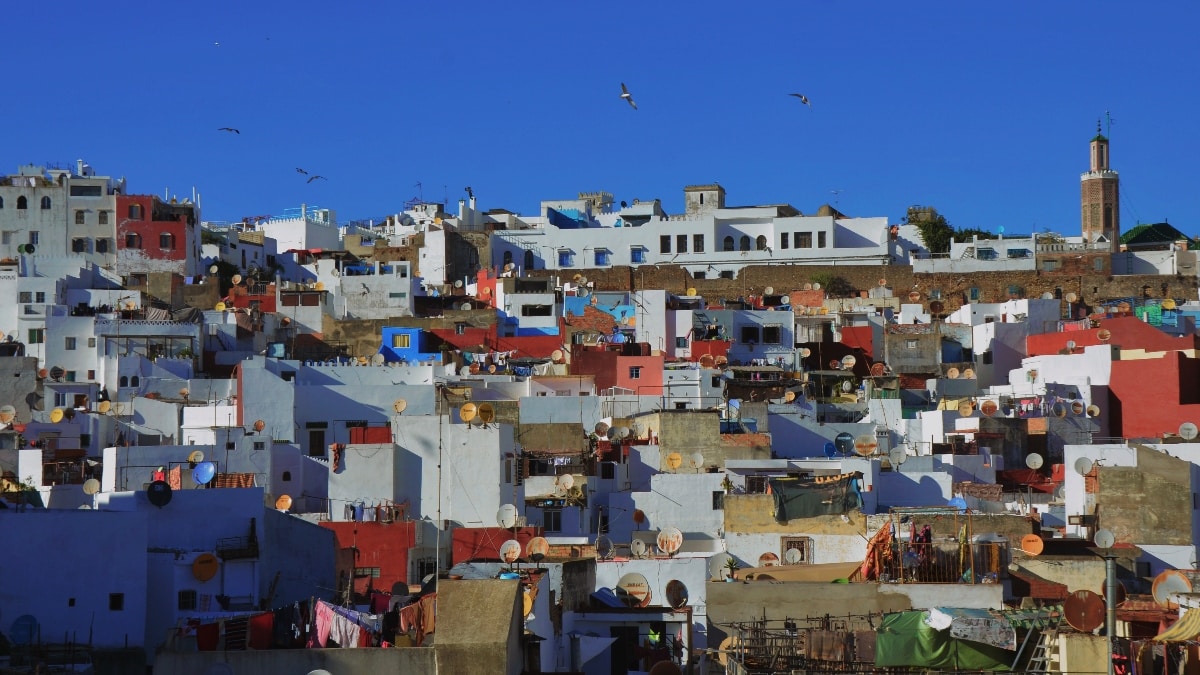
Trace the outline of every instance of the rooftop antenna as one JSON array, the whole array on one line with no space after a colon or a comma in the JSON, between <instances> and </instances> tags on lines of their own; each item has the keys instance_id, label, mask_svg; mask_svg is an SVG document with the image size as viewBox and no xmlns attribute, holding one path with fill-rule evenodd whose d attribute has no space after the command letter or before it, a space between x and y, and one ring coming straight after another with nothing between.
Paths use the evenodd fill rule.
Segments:
<instances>
[{"instance_id":1,"label":"rooftop antenna","mask_svg":"<svg viewBox=\"0 0 1200 675\"><path fill-rule=\"evenodd\" d=\"M830 191L834 196L834 207L837 211L839 202L839 197L840 193L844 192L844 189L834 189Z\"/></svg>"},{"instance_id":2,"label":"rooftop antenna","mask_svg":"<svg viewBox=\"0 0 1200 675\"><path fill-rule=\"evenodd\" d=\"M1106 109L1105 114L1106 125L1105 134L1106 137L1111 138L1111 125L1113 121L1110 114Z\"/></svg>"}]
</instances>

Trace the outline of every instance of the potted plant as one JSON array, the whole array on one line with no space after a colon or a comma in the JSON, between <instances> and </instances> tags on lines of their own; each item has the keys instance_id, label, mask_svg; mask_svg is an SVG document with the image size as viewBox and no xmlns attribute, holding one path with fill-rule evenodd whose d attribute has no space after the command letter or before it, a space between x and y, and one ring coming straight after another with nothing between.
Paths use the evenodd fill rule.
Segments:
<instances>
[{"instance_id":1,"label":"potted plant","mask_svg":"<svg viewBox=\"0 0 1200 675\"><path fill-rule=\"evenodd\" d=\"M735 575L740 566L736 559L731 557L725 562L725 567L728 571L728 574L725 580L727 582L734 582L737 580Z\"/></svg>"}]
</instances>

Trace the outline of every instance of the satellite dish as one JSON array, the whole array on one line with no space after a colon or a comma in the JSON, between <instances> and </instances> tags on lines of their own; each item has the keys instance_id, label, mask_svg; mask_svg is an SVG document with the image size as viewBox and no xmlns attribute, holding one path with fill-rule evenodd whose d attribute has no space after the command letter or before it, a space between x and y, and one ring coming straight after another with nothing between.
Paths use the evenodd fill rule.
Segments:
<instances>
[{"instance_id":1,"label":"satellite dish","mask_svg":"<svg viewBox=\"0 0 1200 675\"><path fill-rule=\"evenodd\" d=\"M596 545L596 552L599 557L606 560L610 558L613 552L614 546L610 538L605 535L601 535L597 538Z\"/></svg>"},{"instance_id":2,"label":"satellite dish","mask_svg":"<svg viewBox=\"0 0 1200 675\"><path fill-rule=\"evenodd\" d=\"M463 311L468 311L472 310L473 306L470 302L463 302L460 308Z\"/></svg>"},{"instance_id":3,"label":"satellite dish","mask_svg":"<svg viewBox=\"0 0 1200 675\"><path fill-rule=\"evenodd\" d=\"M217 274L219 270L218 266L214 264L209 267L209 272L212 274Z\"/></svg>"},{"instance_id":4,"label":"satellite dish","mask_svg":"<svg viewBox=\"0 0 1200 675\"><path fill-rule=\"evenodd\" d=\"M990 400L984 400L980 405L980 412L984 415L990 417L995 415L999 409L997 402L989 399Z\"/></svg>"},{"instance_id":5,"label":"satellite dish","mask_svg":"<svg viewBox=\"0 0 1200 675\"><path fill-rule=\"evenodd\" d=\"M821 290L821 284L818 282L814 282L813 281L811 290L817 291Z\"/></svg>"},{"instance_id":6,"label":"satellite dish","mask_svg":"<svg viewBox=\"0 0 1200 675\"><path fill-rule=\"evenodd\" d=\"M830 369L835 370L841 370L841 361L837 359L832 359L829 363Z\"/></svg>"},{"instance_id":7,"label":"satellite dish","mask_svg":"<svg viewBox=\"0 0 1200 675\"><path fill-rule=\"evenodd\" d=\"M774 295L775 293L775 289L771 286L766 286L763 291L764 295Z\"/></svg>"},{"instance_id":8,"label":"satellite dish","mask_svg":"<svg viewBox=\"0 0 1200 675\"><path fill-rule=\"evenodd\" d=\"M15 407L10 405L0 406L0 423L4 423L6 424L10 423L15 419L16 411Z\"/></svg>"},{"instance_id":9,"label":"satellite dish","mask_svg":"<svg viewBox=\"0 0 1200 675\"><path fill-rule=\"evenodd\" d=\"M1025 462L1028 468L1036 470L1041 468L1044 463L1044 459L1042 455L1037 453L1031 453L1026 456Z\"/></svg>"},{"instance_id":10,"label":"satellite dish","mask_svg":"<svg viewBox=\"0 0 1200 675\"><path fill-rule=\"evenodd\" d=\"M475 417L477 413L477 406L473 403L468 402L463 404L459 409L461 422L470 423Z\"/></svg>"},{"instance_id":11,"label":"satellite dish","mask_svg":"<svg viewBox=\"0 0 1200 675\"><path fill-rule=\"evenodd\" d=\"M908 456L905 448L901 446L897 446L890 449L888 453L889 462L893 467L897 467L905 462Z\"/></svg>"},{"instance_id":12,"label":"satellite dish","mask_svg":"<svg viewBox=\"0 0 1200 675\"><path fill-rule=\"evenodd\" d=\"M652 593L646 577L639 573L629 573L624 575L618 580L615 592L619 599L628 607L646 607L650 602Z\"/></svg>"},{"instance_id":13,"label":"satellite dish","mask_svg":"<svg viewBox=\"0 0 1200 675\"><path fill-rule=\"evenodd\" d=\"M794 401L796 397L796 393L792 391L787 391L784 396L785 402L790 403Z\"/></svg>"},{"instance_id":14,"label":"satellite dish","mask_svg":"<svg viewBox=\"0 0 1200 675\"><path fill-rule=\"evenodd\" d=\"M1082 632L1092 632L1104 623L1106 606L1104 599L1098 594L1089 590L1079 590L1070 594L1063 603L1063 614L1069 625Z\"/></svg>"},{"instance_id":15,"label":"satellite dish","mask_svg":"<svg viewBox=\"0 0 1200 675\"><path fill-rule=\"evenodd\" d=\"M1110 340L1112 335L1111 331L1107 329L1100 329L1097 333L1097 338L1102 342L1106 342Z\"/></svg>"},{"instance_id":16,"label":"satellite dish","mask_svg":"<svg viewBox=\"0 0 1200 675\"><path fill-rule=\"evenodd\" d=\"M495 419L495 410L493 405L489 403L481 403L477 409L477 419L484 424L489 423Z\"/></svg>"},{"instance_id":17,"label":"satellite dish","mask_svg":"<svg viewBox=\"0 0 1200 675\"><path fill-rule=\"evenodd\" d=\"M225 303L220 301L215 304L214 309L216 311L223 312L227 308Z\"/></svg>"},{"instance_id":18,"label":"satellite dish","mask_svg":"<svg viewBox=\"0 0 1200 675\"><path fill-rule=\"evenodd\" d=\"M514 539L511 539L504 542L499 549L499 556L501 561L510 565L516 562L520 559L522 548L520 542Z\"/></svg>"},{"instance_id":19,"label":"satellite dish","mask_svg":"<svg viewBox=\"0 0 1200 675\"><path fill-rule=\"evenodd\" d=\"M974 406L970 400L963 400L958 404L957 409L961 417L969 417L973 415L974 411Z\"/></svg>"},{"instance_id":20,"label":"satellite dish","mask_svg":"<svg viewBox=\"0 0 1200 675\"><path fill-rule=\"evenodd\" d=\"M1064 299L1069 303L1074 303L1079 297L1073 292L1069 292L1065 294Z\"/></svg>"},{"instance_id":21,"label":"satellite dish","mask_svg":"<svg viewBox=\"0 0 1200 675\"><path fill-rule=\"evenodd\" d=\"M544 559L549 554L549 543L545 538L539 536L531 539L528 543L526 548L528 557L536 563Z\"/></svg>"},{"instance_id":22,"label":"satellite dish","mask_svg":"<svg viewBox=\"0 0 1200 675\"><path fill-rule=\"evenodd\" d=\"M1086 412L1088 416L1093 417L1098 417L1101 411L1098 405L1092 404L1087 407Z\"/></svg>"},{"instance_id":23,"label":"satellite dish","mask_svg":"<svg viewBox=\"0 0 1200 675\"><path fill-rule=\"evenodd\" d=\"M868 457L874 455L878 447L878 441L874 434L863 434L854 438L854 452L860 456Z\"/></svg>"},{"instance_id":24,"label":"satellite dish","mask_svg":"<svg viewBox=\"0 0 1200 675\"><path fill-rule=\"evenodd\" d=\"M729 654L738 652L742 640L735 636L729 636L722 640L717 651L717 659L719 663L723 668L727 668L729 659Z\"/></svg>"},{"instance_id":25,"label":"satellite dish","mask_svg":"<svg viewBox=\"0 0 1200 675\"><path fill-rule=\"evenodd\" d=\"M494 374L497 370L497 368L495 364L489 364L488 369L487 367L487 372Z\"/></svg>"},{"instance_id":26,"label":"satellite dish","mask_svg":"<svg viewBox=\"0 0 1200 675\"><path fill-rule=\"evenodd\" d=\"M496 517L497 524L504 529L510 529L514 527L517 521L518 515L518 509L512 504L504 504L498 510Z\"/></svg>"},{"instance_id":27,"label":"satellite dish","mask_svg":"<svg viewBox=\"0 0 1200 675\"><path fill-rule=\"evenodd\" d=\"M630 545L630 551L633 558L641 558L646 555L648 547L645 542L639 539L634 539Z\"/></svg>"},{"instance_id":28,"label":"satellite dish","mask_svg":"<svg viewBox=\"0 0 1200 675\"><path fill-rule=\"evenodd\" d=\"M578 280L578 284L581 286L587 286L589 282L589 280L585 277L580 277Z\"/></svg>"},{"instance_id":29,"label":"satellite dish","mask_svg":"<svg viewBox=\"0 0 1200 675\"><path fill-rule=\"evenodd\" d=\"M708 564L709 573L712 580L720 580L725 576L727 569L730 560L734 560L733 556L725 552L720 552L711 557Z\"/></svg>"},{"instance_id":30,"label":"satellite dish","mask_svg":"<svg viewBox=\"0 0 1200 675\"><path fill-rule=\"evenodd\" d=\"M34 616L26 614L19 617L12 623L8 636L11 642L18 645L30 645L37 639L39 632L39 625L37 620Z\"/></svg>"},{"instance_id":31,"label":"satellite dish","mask_svg":"<svg viewBox=\"0 0 1200 675\"><path fill-rule=\"evenodd\" d=\"M938 300L934 300L929 303L929 307L931 312L935 314L941 314L944 309L944 303Z\"/></svg>"},{"instance_id":32,"label":"satellite dish","mask_svg":"<svg viewBox=\"0 0 1200 675\"><path fill-rule=\"evenodd\" d=\"M1055 298L1052 292L1046 291L1041 294L1040 298L1043 300L1051 300Z\"/></svg>"},{"instance_id":33,"label":"satellite dish","mask_svg":"<svg viewBox=\"0 0 1200 675\"><path fill-rule=\"evenodd\" d=\"M198 464L192 471L192 477L194 482L200 485L207 484L215 478L216 472L216 468L214 462L206 461Z\"/></svg>"},{"instance_id":34,"label":"satellite dish","mask_svg":"<svg viewBox=\"0 0 1200 675\"><path fill-rule=\"evenodd\" d=\"M666 584L665 595L669 605L675 609L679 609L686 606L689 598L687 586L681 581L673 579Z\"/></svg>"},{"instance_id":35,"label":"satellite dish","mask_svg":"<svg viewBox=\"0 0 1200 675\"><path fill-rule=\"evenodd\" d=\"M275 507L277 510L284 511L288 510L292 506L293 500L289 495L283 494L275 501Z\"/></svg>"},{"instance_id":36,"label":"satellite dish","mask_svg":"<svg viewBox=\"0 0 1200 675\"><path fill-rule=\"evenodd\" d=\"M100 481L94 478L88 478L83 484L83 492L88 495L93 495L99 492L101 487Z\"/></svg>"},{"instance_id":37,"label":"satellite dish","mask_svg":"<svg viewBox=\"0 0 1200 675\"><path fill-rule=\"evenodd\" d=\"M108 401L101 401L97 407L97 411L102 414L108 414L112 407L112 404Z\"/></svg>"},{"instance_id":38,"label":"satellite dish","mask_svg":"<svg viewBox=\"0 0 1200 675\"><path fill-rule=\"evenodd\" d=\"M194 450L188 455L187 459L189 463L194 464L198 464L204 461L205 456L202 450Z\"/></svg>"},{"instance_id":39,"label":"satellite dish","mask_svg":"<svg viewBox=\"0 0 1200 675\"><path fill-rule=\"evenodd\" d=\"M147 497L150 503L161 509L171 501L173 494L172 487L165 481L153 481L147 488Z\"/></svg>"},{"instance_id":40,"label":"satellite dish","mask_svg":"<svg viewBox=\"0 0 1200 675\"><path fill-rule=\"evenodd\" d=\"M1097 548L1108 549L1112 548L1116 541L1115 535L1110 531L1106 529L1098 529L1095 533L1093 540Z\"/></svg>"},{"instance_id":41,"label":"satellite dish","mask_svg":"<svg viewBox=\"0 0 1200 675\"><path fill-rule=\"evenodd\" d=\"M757 563L759 567L779 566L779 556L773 552L768 551L759 556Z\"/></svg>"},{"instance_id":42,"label":"satellite dish","mask_svg":"<svg viewBox=\"0 0 1200 675\"><path fill-rule=\"evenodd\" d=\"M125 412L125 405L120 402L114 402L111 406L111 411L113 415L122 416Z\"/></svg>"},{"instance_id":43,"label":"satellite dish","mask_svg":"<svg viewBox=\"0 0 1200 675\"><path fill-rule=\"evenodd\" d=\"M1092 460L1086 457L1080 457L1074 462L1073 467L1078 474L1085 476L1089 474L1094 469L1094 464Z\"/></svg>"},{"instance_id":44,"label":"satellite dish","mask_svg":"<svg viewBox=\"0 0 1200 675\"><path fill-rule=\"evenodd\" d=\"M695 297L697 294L697 289L693 287L690 287L686 289L686 295L689 297Z\"/></svg>"},{"instance_id":45,"label":"satellite dish","mask_svg":"<svg viewBox=\"0 0 1200 675\"><path fill-rule=\"evenodd\" d=\"M946 377L949 379L956 379L960 377L960 370L956 367L950 367L946 372Z\"/></svg>"},{"instance_id":46,"label":"satellite dish","mask_svg":"<svg viewBox=\"0 0 1200 675\"><path fill-rule=\"evenodd\" d=\"M789 548L784 555L784 560L787 564L792 565L803 563L803 554L799 548Z\"/></svg>"},{"instance_id":47,"label":"satellite dish","mask_svg":"<svg viewBox=\"0 0 1200 675\"><path fill-rule=\"evenodd\" d=\"M62 421L64 417L64 412L61 408L56 408L51 411L49 418L50 422L54 423L58 423Z\"/></svg>"},{"instance_id":48,"label":"satellite dish","mask_svg":"<svg viewBox=\"0 0 1200 675\"><path fill-rule=\"evenodd\" d=\"M871 375L875 377L882 377L885 373L886 367L883 362L876 362L871 365L870 370Z\"/></svg>"},{"instance_id":49,"label":"satellite dish","mask_svg":"<svg viewBox=\"0 0 1200 675\"><path fill-rule=\"evenodd\" d=\"M961 497L955 497L947 501L949 506L958 509L960 512L965 511L968 507L967 501Z\"/></svg>"},{"instance_id":50,"label":"satellite dish","mask_svg":"<svg viewBox=\"0 0 1200 675\"><path fill-rule=\"evenodd\" d=\"M631 519L635 522L633 523L640 525L645 523L646 519L645 513L640 509L635 509Z\"/></svg>"},{"instance_id":51,"label":"satellite dish","mask_svg":"<svg viewBox=\"0 0 1200 675\"><path fill-rule=\"evenodd\" d=\"M261 419L257 419L253 424L253 428L255 432L261 432L265 427L265 421Z\"/></svg>"},{"instance_id":52,"label":"satellite dish","mask_svg":"<svg viewBox=\"0 0 1200 675\"><path fill-rule=\"evenodd\" d=\"M462 280L455 280L453 284L454 288L462 288L463 284Z\"/></svg>"},{"instance_id":53,"label":"satellite dish","mask_svg":"<svg viewBox=\"0 0 1200 675\"><path fill-rule=\"evenodd\" d=\"M909 301L914 303L920 300L921 294L917 291L914 290L909 292L908 297Z\"/></svg>"},{"instance_id":54,"label":"satellite dish","mask_svg":"<svg viewBox=\"0 0 1200 675\"><path fill-rule=\"evenodd\" d=\"M694 452L690 457L690 465L694 468L698 469L702 468L705 464L705 459L703 453L699 452Z\"/></svg>"},{"instance_id":55,"label":"satellite dish","mask_svg":"<svg viewBox=\"0 0 1200 675\"><path fill-rule=\"evenodd\" d=\"M1188 593L1192 592L1192 584L1188 577L1178 570L1165 570L1155 577L1152 583L1152 594L1155 601L1159 606L1166 608L1173 608L1177 605L1169 599L1173 595Z\"/></svg>"},{"instance_id":56,"label":"satellite dish","mask_svg":"<svg viewBox=\"0 0 1200 675\"><path fill-rule=\"evenodd\" d=\"M657 536L656 540L656 544L659 550L668 556L672 555L678 551L683 543L684 535L678 528L671 526L661 530Z\"/></svg>"},{"instance_id":57,"label":"satellite dish","mask_svg":"<svg viewBox=\"0 0 1200 675\"><path fill-rule=\"evenodd\" d=\"M383 365L385 361L385 356L381 353L376 353L371 356L370 361L371 365L379 366Z\"/></svg>"},{"instance_id":58,"label":"satellite dish","mask_svg":"<svg viewBox=\"0 0 1200 675\"><path fill-rule=\"evenodd\" d=\"M800 350L800 354L802 358L809 358L811 355L811 349L807 347L802 347Z\"/></svg>"},{"instance_id":59,"label":"satellite dish","mask_svg":"<svg viewBox=\"0 0 1200 675\"><path fill-rule=\"evenodd\" d=\"M575 288L575 295L578 297L587 297L590 295L590 291L586 288ZM594 305L595 298L593 298L593 303Z\"/></svg>"},{"instance_id":60,"label":"satellite dish","mask_svg":"<svg viewBox=\"0 0 1200 675\"><path fill-rule=\"evenodd\" d=\"M1040 535L1030 533L1023 536L1020 541L1020 547L1023 552L1030 556L1036 557L1042 553L1044 549L1044 541Z\"/></svg>"},{"instance_id":61,"label":"satellite dish","mask_svg":"<svg viewBox=\"0 0 1200 675\"><path fill-rule=\"evenodd\" d=\"M853 384L848 380L841 382L841 390L845 393L851 392L853 388Z\"/></svg>"},{"instance_id":62,"label":"satellite dish","mask_svg":"<svg viewBox=\"0 0 1200 675\"><path fill-rule=\"evenodd\" d=\"M961 378L966 379L975 379L976 375L974 370L971 368L964 368L961 374Z\"/></svg>"},{"instance_id":63,"label":"satellite dish","mask_svg":"<svg viewBox=\"0 0 1200 675\"><path fill-rule=\"evenodd\" d=\"M1184 422L1179 426L1178 433L1179 436L1186 440L1192 440L1196 438L1200 430L1195 423L1189 422Z\"/></svg>"},{"instance_id":64,"label":"satellite dish","mask_svg":"<svg viewBox=\"0 0 1200 675\"><path fill-rule=\"evenodd\" d=\"M606 436L610 430L610 426L604 422L598 422L594 428L594 432L599 436Z\"/></svg>"},{"instance_id":65,"label":"satellite dish","mask_svg":"<svg viewBox=\"0 0 1200 675\"><path fill-rule=\"evenodd\" d=\"M827 442L824 444L823 451L827 458L833 458L837 455L838 451L837 446L832 442Z\"/></svg>"},{"instance_id":66,"label":"satellite dish","mask_svg":"<svg viewBox=\"0 0 1200 675\"><path fill-rule=\"evenodd\" d=\"M854 436L847 432L843 432L836 435L834 442L837 449L844 455L854 452L855 440Z\"/></svg>"},{"instance_id":67,"label":"satellite dish","mask_svg":"<svg viewBox=\"0 0 1200 675\"><path fill-rule=\"evenodd\" d=\"M487 297L491 295L493 290L489 287L485 287L481 289L480 294L485 297Z\"/></svg>"},{"instance_id":68,"label":"satellite dish","mask_svg":"<svg viewBox=\"0 0 1200 675\"><path fill-rule=\"evenodd\" d=\"M1065 417L1067 413L1067 409L1065 405L1061 403L1055 403L1052 407L1052 413L1057 417L1061 418Z\"/></svg>"},{"instance_id":69,"label":"satellite dish","mask_svg":"<svg viewBox=\"0 0 1200 675\"><path fill-rule=\"evenodd\" d=\"M240 284L242 280L242 276L239 274L234 274L231 279L232 285L236 285Z\"/></svg>"},{"instance_id":70,"label":"satellite dish","mask_svg":"<svg viewBox=\"0 0 1200 675\"><path fill-rule=\"evenodd\" d=\"M610 430L610 433L613 433L616 439L618 440L627 438L631 436L631 430L627 427L621 426Z\"/></svg>"},{"instance_id":71,"label":"satellite dish","mask_svg":"<svg viewBox=\"0 0 1200 675\"><path fill-rule=\"evenodd\" d=\"M801 286L802 290L807 291L814 290L814 285L815 284L806 282Z\"/></svg>"},{"instance_id":72,"label":"satellite dish","mask_svg":"<svg viewBox=\"0 0 1200 675\"><path fill-rule=\"evenodd\" d=\"M853 355L845 355L841 360L841 364L843 369L849 370L853 368L857 361Z\"/></svg>"},{"instance_id":73,"label":"satellite dish","mask_svg":"<svg viewBox=\"0 0 1200 675\"><path fill-rule=\"evenodd\" d=\"M1074 340L1068 340L1065 345L1068 351L1072 351L1076 348L1077 344Z\"/></svg>"},{"instance_id":74,"label":"satellite dish","mask_svg":"<svg viewBox=\"0 0 1200 675\"><path fill-rule=\"evenodd\" d=\"M1080 400L1076 400L1071 402L1070 407L1072 413L1077 416L1084 414L1085 410L1085 404Z\"/></svg>"},{"instance_id":75,"label":"satellite dish","mask_svg":"<svg viewBox=\"0 0 1200 675\"><path fill-rule=\"evenodd\" d=\"M563 474L556 477L555 483L558 488L564 491L570 490L576 483L572 474Z\"/></svg>"},{"instance_id":76,"label":"satellite dish","mask_svg":"<svg viewBox=\"0 0 1200 675\"><path fill-rule=\"evenodd\" d=\"M564 358L564 352L560 349L555 349L551 355L552 360L557 363L561 363Z\"/></svg>"},{"instance_id":77,"label":"satellite dish","mask_svg":"<svg viewBox=\"0 0 1200 675\"><path fill-rule=\"evenodd\" d=\"M665 461L667 467L673 471L679 468L683 464L682 455L677 452L671 452L666 456Z\"/></svg>"}]
</instances>

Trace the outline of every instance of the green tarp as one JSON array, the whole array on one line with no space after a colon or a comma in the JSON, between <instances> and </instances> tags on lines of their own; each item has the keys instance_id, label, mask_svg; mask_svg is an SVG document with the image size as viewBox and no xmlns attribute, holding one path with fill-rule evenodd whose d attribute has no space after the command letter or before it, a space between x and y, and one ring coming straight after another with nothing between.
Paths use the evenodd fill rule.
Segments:
<instances>
[{"instance_id":1,"label":"green tarp","mask_svg":"<svg viewBox=\"0 0 1200 675\"><path fill-rule=\"evenodd\" d=\"M917 667L935 669L964 670L1010 670L1015 656L1014 652L983 644L951 637L948 630L940 631L924 623L926 611L909 611L885 615L877 632L875 667Z\"/></svg>"},{"instance_id":2,"label":"green tarp","mask_svg":"<svg viewBox=\"0 0 1200 675\"><path fill-rule=\"evenodd\" d=\"M836 476L804 479L798 478L776 478L768 481L774 500L775 518L777 522L784 523L797 518L806 518L823 515L833 515L844 514L862 506L862 499L858 489L858 481L862 476L861 472Z\"/></svg>"}]
</instances>

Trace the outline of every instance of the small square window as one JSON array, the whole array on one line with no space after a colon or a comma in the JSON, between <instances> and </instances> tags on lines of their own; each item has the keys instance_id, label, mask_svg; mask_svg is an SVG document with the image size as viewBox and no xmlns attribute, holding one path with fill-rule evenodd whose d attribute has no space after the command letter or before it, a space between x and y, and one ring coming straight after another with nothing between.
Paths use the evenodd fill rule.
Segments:
<instances>
[{"instance_id":1,"label":"small square window","mask_svg":"<svg viewBox=\"0 0 1200 675\"><path fill-rule=\"evenodd\" d=\"M197 591L188 589L190 590L180 590L178 593L178 609L182 611L193 610L197 609Z\"/></svg>"},{"instance_id":2,"label":"small square window","mask_svg":"<svg viewBox=\"0 0 1200 675\"><path fill-rule=\"evenodd\" d=\"M818 231L818 237L817 248L826 248L826 232L822 231Z\"/></svg>"},{"instance_id":3,"label":"small square window","mask_svg":"<svg viewBox=\"0 0 1200 675\"><path fill-rule=\"evenodd\" d=\"M686 349L689 345L687 336L680 336L676 338L676 347L679 349Z\"/></svg>"},{"instance_id":4,"label":"small square window","mask_svg":"<svg viewBox=\"0 0 1200 675\"><path fill-rule=\"evenodd\" d=\"M917 349L918 345L918 340L906 340L905 345L906 349Z\"/></svg>"},{"instance_id":5,"label":"small square window","mask_svg":"<svg viewBox=\"0 0 1200 675\"><path fill-rule=\"evenodd\" d=\"M65 350L75 350L77 345L77 339L74 337L65 337Z\"/></svg>"},{"instance_id":6,"label":"small square window","mask_svg":"<svg viewBox=\"0 0 1200 675\"><path fill-rule=\"evenodd\" d=\"M32 298L33 298L32 292L24 291L19 293L19 302L24 304L28 304L33 302Z\"/></svg>"},{"instance_id":7,"label":"small square window","mask_svg":"<svg viewBox=\"0 0 1200 675\"><path fill-rule=\"evenodd\" d=\"M734 279L734 272L731 270L720 271L720 278L727 279Z\"/></svg>"},{"instance_id":8,"label":"small square window","mask_svg":"<svg viewBox=\"0 0 1200 675\"><path fill-rule=\"evenodd\" d=\"M630 258L632 263L639 264L644 262L644 255L645 249L638 246L630 248Z\"/></svg>"},{"instance_id":9,"label":"small square window","mask_svg":"<svg viewBox=\"0 0 1200 675\"><path fill-rule=\"evenodd\" d=\"M693 234L693 251L697 253L701 253L705 251L705 235L701 234Z\"/></svg>"},{"instance_id":10,"label":"small square window","mask_svg":"<svg viewBox=\"0 0 1200 675\"><path fill-rule=\"evenodd\" d=\"M686 234L681 234L676 236L676 249L677 253L686 253L688 249L688 238Z\"/></svg>"},{"instance_id":11,"label":"small square window","mask_svg":"<svg viewBox=\"0 0 1200 675\"><path fill-rule=\"evenodd\" d=\"M102 210L98 212L98 220L99 224L104 225L109 224L109 212Z\"/></svg>"},{"instance_id":12,"label":"small square window","mask_svg":"<svg viewBox=\"0 0 1200 675\"><path fill-rule=\"evenodd\" d=\"M124 605L124 593L109 593L109 611L123 611Z\"/></svg>"},{"instance_id":13,"label":"small square window","mask_svg":"<svg viewBox=\"0 0 1200 675\"><path fill-rule=\"evenodd\" d=\"M666 254L671 252L671 239L670 235L660 235L660 253Z\"/></svg>"},{"instance_id":14,"label":"small square window","mask_svg":"<svg viewBox=\"0 0 1200 675\"><path fill-rule=\"evenodd\" d=\"M610 254L607 249L596 249L594 258L596 266L608 266L610 262L609 258Z\"/></svg>"},{"instance_id":15,"label":"small square window","mask_svg":"<svg viewBox=\"0 0 1200 675\"><path fill-rule=\"evenodd\" d=\"M75 607L76 605L76 598L72 597L68 599L68 606L71 607Z\"/></svg>"},{"instance_id":16,"label":"small square window","mask_svg":"<svg viewBox=\"0 0 1200 675\"><path fill-rule=\"evenodd\" d=\"M253 446L254 451L262 451L266 449L265 445L265 441L254 441Z\"/></svg>"},{"instance_id":17,"label":"small square window","mask_svg":"<svg viewBox=\"0 0 1200 675\"><path fill-rule=\"evenodd\" d=\"M722 490L712 492L712 510L723 510L723 505L725 492Z\"/></svg>"},{"instance_id":18,"label":"small square window","mask_svg":"<svg viewBox=\"0 0 1200 675\"><path fill-rule=\"evenodd\" d=\"M615 468L616 464L613 462L601 462L600 469L601 467L601 479L607 480L611 480L615 479Z\"/></svg>"},{"instance_id":19,"label":"small square window","mask_svg":"<svg viewBox=\"0 0 1200 675\"><path fill-rule=\"evenodd\" d=\"M543 524L545 532L562 532L562 511L557 509L552 509L543 511Z\"/></svg>"},{"instance_id":20,"label":"small square window","mask_svg":"<svg viewBox=\"0 0 1200 675\"><path fill-rule=\"evenodd\" d=\"M640 376L642 368L639 366L630 366L629 369L629 379L640 379Z\"/></svg>"}]
</instances>

